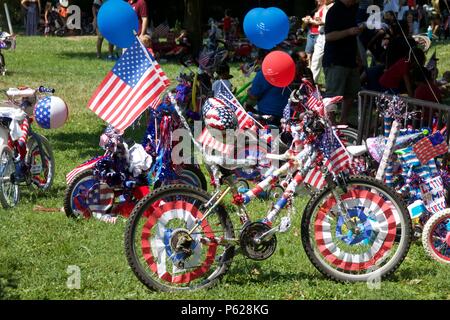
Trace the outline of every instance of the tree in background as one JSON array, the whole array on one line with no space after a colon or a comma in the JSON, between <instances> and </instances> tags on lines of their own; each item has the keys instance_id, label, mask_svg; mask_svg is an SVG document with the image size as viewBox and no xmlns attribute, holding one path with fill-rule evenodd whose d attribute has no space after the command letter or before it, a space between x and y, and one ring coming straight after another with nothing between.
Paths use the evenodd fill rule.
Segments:
<instances>
[{"instance_id":1,"label":"tree in background","mask_svg":"<svg viewBox=\"0 0 450 320\"><path fill-rule=\"evenodd\" d=\"M202 46L203 37L202 28L202 18L201 11L202 0L184 0L185 10L184 25L189 34L192 45L193 52L195 56L198 54Z\"/></svg>"}]
</instances>

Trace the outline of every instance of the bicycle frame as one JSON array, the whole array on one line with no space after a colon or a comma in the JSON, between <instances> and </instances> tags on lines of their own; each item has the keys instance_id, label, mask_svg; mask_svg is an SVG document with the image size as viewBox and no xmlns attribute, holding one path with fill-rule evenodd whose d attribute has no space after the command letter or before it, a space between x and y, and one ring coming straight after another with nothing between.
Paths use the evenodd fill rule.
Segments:
<instances>
[{"instance_id":1,"label":"bicycle frame","mask_svg":"<svg viewBox=\"0 0 450 320\"><path fill-rule=\"evenodd\" d=\"M245 205L249 203L262 192L267 190L274 183L279 182L281 176L287 174L286 178L281 182L287 184L285 191L276 202L263 220L270 228L282 209L292 205L292 202L296 188L304 183L306 175L312 168L319 154L312 144L303 141L297 127L293 131L294 139L290 149L283 155L268 154L267 157L274 160L288 160L279 168L272 167L266 174L266 178L255 186L255 187L244 194L240 194L236 188L234 180L232 176L225 177L225 182L228 187L224 190L218 189L206 204L206 210L202 219L189 231L189 235L193 234L202 223L208 217L224 198L231 191L234 200L233 203L237 206L237 210L242 226L250 222L250 218L246 210ZM343 218L346 225L350 228L354 227L354 223L347 217L346 210L335 188L333 188L333 194L336 200L337 206L339 213ZM333 175L324 165L322 169L326 182L330 185L337 185ZM272 228L257 239L257 241L261 241L281 230L281 224Z\"/></svg>"}]
</instances>

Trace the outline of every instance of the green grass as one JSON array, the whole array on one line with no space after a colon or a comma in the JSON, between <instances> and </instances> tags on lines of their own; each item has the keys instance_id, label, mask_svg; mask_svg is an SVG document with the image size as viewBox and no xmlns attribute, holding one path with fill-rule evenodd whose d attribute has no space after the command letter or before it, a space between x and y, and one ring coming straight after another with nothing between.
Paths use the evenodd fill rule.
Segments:
<instances>
[{"instance_id":1,"label":"green grass","mask_svg":"<svg viewBox=\"0 0 450 320\"><path fill-rule=\"evenodd\" d=\"M240 256L236 257L231 269L220 284L211 290L184 294L168 294L151 292L138 281L128 266L124 253L123 244L124 221L112 225L92 220L77 222L67 219L63 213L42 213L31 210L36 203L46 207L62 207L66 173L82 162L101 153L97 140L105 125L86 106L91 94L112 66L111 62L95 59L95 38L31 38L19 37L16 52L5 51L5 55L10 73L0 79L0 88L21 85L36 86L43 85L55 87L58 95L64 98L70 109L70 119L63 128L56 130L37 130L48 137L54 149L56 158L56 177L54 187L45 195L38 195L23 188L21 203L12 210L0 210L0 298L43 299L286 299L450 299L450 268L428 260L419 242L413 245L406 259L394 276L382 282L380 290L369 290L365 283L353 284L341 284L326 280L310 263L302 248L299 233L299 217L295 219L293 230L278 237L279 246L272 259L259 263L246 260ZM81 268L81 290L71 290L66 287L67 269L71 264ZM450 51L441 44L438 48L438 55L441 71L449 69ZM163 68L173 79L179 69L178 65L164 64ZM268 205L261 202L254 204L252 212L264 215ZM246 82L240 75L236 65L232 67L236 87ZM297 208L299 216L308 199L304 197L298 200ZM129 134L140 140L141 129L130 130Z\"/></svg>"}]
</instances>

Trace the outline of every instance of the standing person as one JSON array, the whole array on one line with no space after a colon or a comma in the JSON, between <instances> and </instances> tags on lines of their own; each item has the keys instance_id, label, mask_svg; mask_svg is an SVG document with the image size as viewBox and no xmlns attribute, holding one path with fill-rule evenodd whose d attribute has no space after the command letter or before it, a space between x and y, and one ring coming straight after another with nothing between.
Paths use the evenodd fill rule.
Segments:
<instances>
[{"instance_id":1,"label":"standing person","mask_svg":"<svg viewBox=\"0 0 450 320\"><path fill-rule=\"evenodd\" d=\"M224 13L225 15L222 21L222 25L224 37L225 40L228 40L230 36L230 33L232 25L232 19L229 15L229 11L227 8Z\"/></svg>"},{"instance_id":2,"label":"standing person","mask_svg":"<svg viewBox=\"0 0 450 320\"><path fill-rule=\"evenodd\" d=\"M101 6L106 0L94 0L93 3L92 9L93 17L93 25L94 25L96 29L97 37L96 54L98 59L102 58L101 57L101 51L104 38L101 34L98 28L97 19L98 12ZM108 43L108 50L109 54L107 58L109 60L113 60L115 59L114 54L114 45L110 43Z\"/></svg>"},{"instance_id":3,"label":"standing person","mask_svg":"<svg viewBox=\"0 0 450 320\"><path fill-rule=\"evenodd\" d=\"M148 26L148 9L147 4L145 0L129 0L129 4L132 6L136 13L138 17L139 25L139 30L136 31L139 36L143 36L148 33L147 32Z\"/></svg>"},{"instance_id":4,"label":"standing person","mask_svg":"<svg viewBox=\"0 0 450 320\"><path fill-rule=\"evenodd\" d=\"M21 3L22 7L26 10L26 35L28 36L32 36L37 34L37 29L39 22L41 8L39 0L22 0Z\"/></svg>"},{"instance_id":5,"label":"standing person","mask_svg":"<svg viewBox=\"0 0 450 320\"><path fill-rule=\"evenodd\" d=\"M346 125L349 112L360 88L360 79L357 67L357 55L358 51L357 44L357 36L363 31L363 27L356 26L356 17L358 0L336 0L334 5L328 10L325 26L325 45L323 61L326 83L326 92L327 96L343 96L344 98L340 122Z\"/></svg>"},{"instance_id":6,"label":"standing person","mask_svg":"<svg viewBox=\"0 0 450 320\"><path fill-rule=\"evenodd\" d=\"M313 53L316 40L319 35L319 26L323 25L324 21L322 20L323 12L325 5L325 0L316 0L317 6L317 10L313 17L307 16L302 19L304 23L306 23L309 27L309 29L307 37L307 41L305 51L308 56L308 62L311 66L311 58Z\"/></svg>"},{"instance_id":7,"label":"standing person","mask_svg":"<svg viewBox=\"0 0 450 320\"><path fill-rule=\"evenodd\" d=\"M314 83L318 83L320 72L322 68L322 61L324 53L325 41L325 29L324 25L326 18L327 13L333 4L335 0L325 0L325 6L323 10L322 17L323 24L319 26L319 35L317 38L314 48L314 50L311 61L311 71L313 75Z\"/></svg>"}]
</instances>

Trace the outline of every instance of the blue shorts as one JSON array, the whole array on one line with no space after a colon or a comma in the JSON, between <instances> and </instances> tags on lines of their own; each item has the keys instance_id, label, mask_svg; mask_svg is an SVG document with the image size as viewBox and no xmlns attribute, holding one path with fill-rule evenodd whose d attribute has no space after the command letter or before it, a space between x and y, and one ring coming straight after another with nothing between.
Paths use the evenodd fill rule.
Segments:
<instances>
[{"instance_id":1,"label":"blue shorts","mask_svg":"<svg viewBox=\"0 0 450 320\"><path fill-rule=\"evenodd\" d=\"M314 48L318 35L312 34L309 31L308 33L306 45L305 52L308 54L312 54L314 50Z\"/></svg>"}]
</instances>

